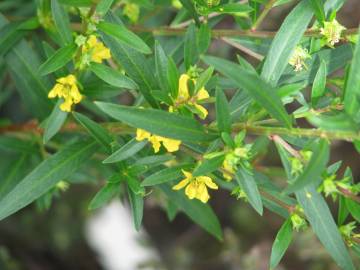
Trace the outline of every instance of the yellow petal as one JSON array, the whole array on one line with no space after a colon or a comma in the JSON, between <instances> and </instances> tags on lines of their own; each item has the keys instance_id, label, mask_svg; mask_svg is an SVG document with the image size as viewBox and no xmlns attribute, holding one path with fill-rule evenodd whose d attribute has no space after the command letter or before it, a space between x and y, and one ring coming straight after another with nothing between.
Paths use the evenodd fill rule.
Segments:
<instances>
[{"instance_id":1,"label":"yellow petal","mask_svg":"<svg viewBox=\"0 0 360 270\"><path fill-rule=\"evenodd\" d=\"M153 147L155 153L159 152L161 145L161 144L157 136L151 136L149 139L149 140L151 143Z\"/></svg>"},{"instance_id":2,"label":"yellow petal","mask_svg":"<svg viewBox=\"0 0 360 270\"><path fill-rule=\"evenodd\" d=\"M197 193L196 198L200 200L201 202L205 203L209 200L210 196L209 197L208 191L205 185L206 184L200 184L197 190Z\"/></svg>"},{"instance_id":3,"label":"yellow petal","mask_svg":"<svg viewBox=\"0 0 360 270\"><path fill-rule=\"evenodd\" d=\"M198 181L203 183L207 186L212 189L218 189L218 187L216 183L214 182L213 181L210 177L204 176L200 176L196 178Z\"/></svg>"},{"instance_id":4,"label":"yellow petal","mask_svg":"<svg viewBox=\"0 0 360 270\"><path fill-rule=\"evenodd\" d=\"M199 110L199 116L201 119L205 119L207 117L208 113L208 112L205 107L202 106L198 104L193 104L193 105L197 110L198 112Z\"/></svg>"},{"instance_id":5,"label":"yellow petal","mask_svg":"<svg viewBox=\"0 0 360 270\"><path fill-rule=\"evenodd\" d=\"M79 91L77 86L76 85L75 83L74 85L72 85L70 92L70 96L72 97L75 104L79 103L82 99L82 96Z\"/></svg>"},{"instance_id":6,"label":"yellow petal","mask_svg":"<svg viewBox=\"0 0 360 270\"><path fill-rule=\"evenodd\" d=\"M61 92L62 92L63 86L62 84L56 83L54 87L52 88L48 94L48 98L55 98L56 96L60 96Z\"/></svg>"},{"instance_id":7,"label":"yellow petal","mask_svg":"<svg viewBox=\"0 0 360 270\"><path fill-rule=\"evenodd\" d=\"M180 140L176 140L167 138L163 138L162 141L162 142L164 146L167 150L169 152L174 152L179 150L179 145L180 147L181 142Z\"/></svg>"},{"instance_id":8,"label":"yellow petal","mask_svg":"<svg viewBox=\"0 0 360 270\"><path fill-rule=\"evenodd\" d=\"M65 112L71 112L71 109L72 103L71 99L67 99L60 105L60 109Z\"/></svg>"},{"instance_id":9,"label":"yellow petal","mask_svg":"<svg viewBox=\"0 0 360 270\"><path fill-rule=\"evenodd\" d=\"M186 179L181 180L178 184L172 187L173 190L179 190L183 188L189 183L189 179L186 178Z\"/></svg>"},{"instance_id":10,"label":"yellow petal","mask_svg":"<svg viewBox=\"0 0 360 270\"><path fill-rule=\"evenodd\" d=\"M182 170L182 172L186 178L187 179L192 179L193 178L192 173L188 172L184 170Z\"/></svg>"},{"instance_id":11,"label":"yellow petal","mask_svg":"<svg viewBox=\"0 0 360 270\"><path fill-rule=\"evenodd\" d=\"M206 99L210 97L206 89L204 87L202 88L197 92L196 96L197 100L201 100Z\"/></svg>"},{"instance_id":12,"label":"yellow petal","mask_svg":"<svg viewBox=\"0 0 360 270\"><path fill-rule=\"evenodd\" d=\"M96 36L94 35L90 35L87 41L87 44L90 48L95 47L98 42Z\"/></svg>"},{"instance_id":13,"label":"yellow petal","mask_svg":"<svg viewBox=\"0 0 360 270\"><path fill-rule=\"evenodd\" d=\"M189 199L194 199L196 196L197 192L197 188L195 183L193 182L192 182L188 184L185 190L185 193Z\"/></svg>"},{"instance_id":14,"label":"yellow petal","mask_svg":"<svg viewBox=\"0 0 360 270\"><path fill-rule=\"evenodd\" d=\"M186 100L189 99L189 92L187 83L190 77L186 74L182 74L179 79L178 97L178 99L182 100Z\"/></svg>"},{"instance_id":15,"label":"yellow petal","mask_svg":"<svg viewBox=\"0 0 360 270\"><path fill-rule=\"evenodd\" d=\"M73 75L71 74L65 77L65 83L70 85L74 85L76 82L76 77Z\"/></svg>"},{"instance_id":16,"label":"yellow petal","mask_svg":"<svg viewBox=\"0 0 360 270\"><path fill-rule=\"evenodd\" d=\"M136 132L136 139L137 141L141 141L145 139L149 139L151 136L152 135L148 132L142 129L137 129Z\"/></svg>"}]
</instances>

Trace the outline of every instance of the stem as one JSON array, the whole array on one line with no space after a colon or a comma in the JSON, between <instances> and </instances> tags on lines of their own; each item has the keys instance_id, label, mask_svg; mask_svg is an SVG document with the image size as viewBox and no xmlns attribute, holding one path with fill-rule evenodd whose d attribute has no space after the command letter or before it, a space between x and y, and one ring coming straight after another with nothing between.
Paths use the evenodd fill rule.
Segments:
<instances>
[{"instance_id":1,"label":"stem","mask_svg":"<svg viewBox=\"0 0 360 270\"><path fill-rule=\"evenodd\" d=\"M360 133L356 132L344 131L329 131L317 129L293 128L289 129L281 127L271 127L259 126L243 123L237 123L233 125L233 132L237 132L241 130L245 130L250 133L258 135L265 135L269 136L274 135L286 135L302 137L323 138L330 140L342 140L351 142L356 140L360 140Z\"/></svg>"},{"instance_id":2,"label":"stem","mask_svg":"<svg viewBox=\"0 0 360 270\"><path fill-rule=\"evenodd\" d=\"M252 30L256 30L256 28L260 25L267 15L272 8L276 1L277 0L269 0L265 6L262 12L255 22L252 27Z\"/></svg>"}]
</instances>

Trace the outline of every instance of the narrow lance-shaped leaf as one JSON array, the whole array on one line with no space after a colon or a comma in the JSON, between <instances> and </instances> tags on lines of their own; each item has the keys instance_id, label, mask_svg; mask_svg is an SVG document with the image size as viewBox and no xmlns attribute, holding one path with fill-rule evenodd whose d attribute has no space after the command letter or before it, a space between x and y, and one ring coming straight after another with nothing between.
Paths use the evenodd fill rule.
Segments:
<instances>
[{"instance_id":1,"label":"narrow lance-shaped leaf","mask_svg":"<svg viewBox=\"0 0 360 270\"><path fill-rule=\"evenodd\" d=\"M139 87L139 90L142 94L146 100L153 107L158 107L157 102L151 94L151 90L158 89L154 74L144 55L123 43L119 42L114 38L110 36L100 32L102 38L106 45L111 51L113 57L124 69L129 77L134 80ZM121 24L115 16L110 14L105 18L113 23Z\"/></svg>"},{"instance_id":2,"label":"narrow lance-shaped leaf","mask_svg":"<svg viewBox=\"0 0 360 270\"><path fill-rule=\"evenodd\" d=\"M137 85L133 80L126 76L122 74L118 71L105 65L97 63L92 63L90 66L90 70L98 77L102 80L111 85L117 87L121 88L134 89L138 89Z\"/></svg>"},{"instance_id":3,"label":"narrow lance-shaped leaf","mask_svg":"<svg viewBox=\"0 0 360 270\"><path fill-rule=\"evenodd\" d=\"M209 205L196 200L190 200L186 197L179 191L173 191L169 185L165 184L158 186L172 202L180 209L191 219L196 223L202 227L208 232L215 237L220 240L222 240L222 233L221 229L220 224L217 217L214 213L212 209Z\"/></svg>"},{"instance_id":4,"label":"narrow lance-shaped leaf","mask_svg":"<svg viewBox=\"0 0 360 270\"><path fill-rule=\"evenodd\" d=\"M185 68L187 70L198 61L198 52L196 38L196 33L194 24L190 24L186 32L185 36L184 55Z\"/></svg>"},{"instance_id":5,"label":"narrow lance-shaped leaf","mask_svg":"<svg viewBox=\"0 0 360 270\"><path fill-rule=\"evenodd\" d=\"M309 185L301 190L296 192L296 197L301 207L304 209L305 215L311 225L313 230L321 242L340 267L347 270L353 270L354 268L351 259L330 211L323 197L318 193L313 185ZM282 146L277 144L277 147L288 178L291 179L291 165L289 160L289 156Z\"/></svg>"},{"instance_id":6,"label":"narrow lance-shaped leaf","mask_svg":"<svg viewBox=\"0 0 360 270\"><path fill-rule=\"evenodd\" d=\"M169 89L167 76L168 64L168 58L166 54L158 41L155 41L155 58L156 76L160 86L162 90L167 92Z\"/></svg>"},{"instance_id":7,"label":"narrow lance-shaped leaf","mask_svg":"<svg viewBox=\"0 0 360 270\"><path fill-rule=\"evenodd\" d=\"M291 56L291 55L301 39L313 15L313 10L309 1L301 1L291 12L284 21L272 42L271 46L264 63L262 70L261 77L272 85L276 85L279 79L286 67Z\"/></svg>"},{"instance_id":8,"label":"narrow lance-shaped leaf","mask_svg":"<svg viewBox=\"0 0 360 270\"><path fill-rule=\"evenodd\" d=\"M230 110L229 105L224 92L223 90L218 88L217 90L216 88L216 118L217 124L219 131L224 132L226 132L230 133L231 131L231 121Z\"/></svg>"},{"instance_id":9,"label":"narrow lance-shaped leaf","mask_svg":"<svg viewBox=\"0 0 360 270\"><path fill-rule=\"evenodd\" d=\"M242 168L239 168L236 173L235 175L235 179L236 179L240 187L245 193L250 203L257 212L261 215L263 214L263 206L260 193L259 191L253 175L248 171Z\"/></svg>"},{"instance_id":10,"label":"narrow lance-shaped leaf","mask_svg":"<svg viewBox=\"0 0 360 270\"><path fill-rule=\"evenodd\" d=\"M344 99L345 111L350 115L357 121L360 119L360 104L359 100L360 96L360 34L355 48L355 49L347 80Z\"/></svg>"},{"instance_id":11,"label":"narrow lance-shaped leaf","mask_svg":"<svg viewBox=\"0 0 360 270\"><path fill-rule=\"evenodd\" d=\"M290 193L299 190L304 187L310 184L317 183L319 182L322 172L326 169L326 165L328 162L330 153L328 141L324 140L320 140L318 144L317 143L313 152L310 160L302 173L296 178L294 182L289 185L285 190L285 192Z\"/></svg>"},{"instance_id":12,"label":"narrow lance-shaped leaf","mask_svg":"<svg viewBox=\"0 0 360 270\"><path fill-rule=\"evenodd\" d=\"M355 270L352 261L330 211L323 197L318 193L313 185L311 185L296 193L297 200L304 210L306 218L307 218L313 230L321 242L342 270Z\"/></svg>"},{"instance_id":13,"label":"narrow lance-shaped leaf","mask_svg":"<svg viewBox=\"0 0 360 270\"><path fill-rule=\"evenodd\" d=\"M121 161L129 158L133 156L138 152L143 149L147 142L146 140L140 141L141 142L138 141L134 138L127 143L104 160L103 163L113 163Z\"/></svg>"},{"instance_id":14,"label":"narrow lance-shaped leaf","mask_svg":"<svg viewBox=\"0 0 360 270\"><path fill-rule=\"evenodd\" d=\"M317 19L322 25L325 20L326 19L325 16L324 5L323 0L309 0L314 12Z\"/></svg>"},{"instance_id":15,"label":"narrow lance-shaped leaf","mask_svg":"<svg viewBox=\"0 0 360 270\"><path fill-rule=\"evenodd\" d=\"M112 152L111 145L113 141L113 139L106 129L86 116L82 114L77 112L73 112L73 115L75 119L79 122L81 126L83 126L96 141L107 150L108 154Z\"/></svg>"},{"instance_id":16,"label":"narrow lance-shaped leaf","mask_svg":"<svg viewBox=\"0 0 360 270\"><path fill-rule=\"evenodd\" d=\"M185 169L184 166L175 166L177 167L172 167L163 169L158 171L151 175L145 178L141 184L143 186L152 186L160 184L167 182L173 181L182 177L184 177L182 170L183 169Z\"/></svg>"},{"instance_id":17,"label":"narrow lance-shaped leaf","mask_svg":"<svg viewBox=\"0 0 360 270\"><path fill-rule=\"evenodd\" d=\"M289 217L283 224L277 234L274 242L272 246L270 261L270 269L275 269L275 268L281 260L291 242L292 238L292 225L291 220Z\"/></svg>"},{"instance_id":18,"label":"narrow lance-shaped leaf","mask_svg":"<svg viewBox=\"0 0 360 270\"><path fill-rule=\"evenodd\" d=\"M311 97L311 99L313 106L316 105L319 99L319 98L323 96L325 91L326 81L327 72L326 63L323 61L322 60L319 68L316 74L312 88Z\"/></svg>"},{"instance_id":19,"label":"narrow lance-shaped leaf","mask_svg":"<svg viewBox=\"0 0 360 270\"><path fill-rule=\"evenodd\" d=\"M96 105L103 111L110 116L131 126L143 129L160 136L181 140L199 142L212 140L214 137L205 132L204 128L195 120L191 118L174 114L159 110L137 108L101 102L96 102Z\"/></svg>"},{"instance_id":20,"label":"narrow lance-shaped leaf","mask_svg":"<svg viewBox=\"0 0 360 270\"><path fill-rule=\"evenodd\" d=\"M205 175L214 171L218 169L222 164L224 160L224 155L216 157L209 159L205 159L194 169L193 174L194 177L198 176Z\"/></svg>"},{"instance_id":21,"label":"narrow lance-shaped leaf","mask_svg":"<svg viewBox=\"0 0 360 270\"><path fill-rule=\"evenodd\" d=\"M274 88L264 81L256 74L245 69L239 65L229 61L221 59L216 57L207 56L202 58L206 63L213 66L221 73L222 73L233 81L237 84L239 88L246 90L251 97L262 106L267 110L270 115L282 122L288 127L292 126L290 118L281 102L281 101Z\"/></svg>"},{"instance_id":22,"label":"narrow lance-shaped leaf","mask_svg":"<svg viewBox=\"0 0 360 270\"><path fill-rule=\"evenodd\" d=\"M70 176L75 171L95 152L97 147L95 142L87 140L88 141L76 142L67 146L49 158L45 160L39 165L29 174L15 186L13 190L0 200L0 220L5 218L26 206L44 194L58 182Z\"/></svg>"},{"instance_id":23,"label":"narrow lance-shaped leaf","mask_svg":"<svg viewBox=\"0 0 360 270\"><path fill-rule=\"evenodd\" d=\"M78 47L74 44L70 44L66 46L59 49L42 64L39 69L39 73L44 76L57 70L66 65L72 58L77 48Z\"/></svg>"},{"instance_id":24,"label":"narrow lance-shaped leaf","mask_svg":"<svg viewBox=\"0 0 360 270\"><path fill-rule=\"evenodd\" d=\"M138 51L146 54L150 54L151 50L143 40L135 34L127 29L124 26L107 22L100 22L97 26L100 30L109 35L113 37L119 41L129 46Z\"/></svg>"},{"instance_id":25,"label":"narrow lance-shaped leaf","mask_svg":"<svg viewBox=\"0 0 360 270\"><path fill-rule=\"evenodd\" d=\"M131 207L132 211L133 220L135 228L138 232L140 229L143 217L144 203L144 199L142 195L139 195L135 193L129 188L128 189L128 194Z\"/></svg>"},{"instance_id":26,"label":"narrow lance-shaped leaf","mask_svg":"<svg viewBox=\"0 0 360 270\"><path fill-rule=\"evenodd\" d=\"M55 25L57 29L64 44L68 44L72 43L73 40L71 31L70 26L70 21L68 15L63 8L59 3L58 0L51 0L51 9Z\"/></svg>"},{"instance_id":27,"label":"narrow lance-shaped leaf","mask_svg":"<svg viewBox=\"0 0 360 270\"><path fill-rule=\"evenodd\" d=\"M59 106L63 101L61 100L60 99L54 107L53 110L50 115L46 120L45 128L44 130L43 141L45 144L55 135L56 135L61 128L65 121L67 117L67 112L62 111Z\"/></svg>"},{"instance_id":28,"label":"narrow lance-shaped leaf","mask_svg":"<svg viewBox=\"0 0 360 270\"><path fill-rule=\"evenodd\" d=\"M99 208L103 206L111 200L119 191L119 183L108 183L102 188L101 188L92 200L89 205L89 210L93 210Z\"/></svg>"}]
</instances>

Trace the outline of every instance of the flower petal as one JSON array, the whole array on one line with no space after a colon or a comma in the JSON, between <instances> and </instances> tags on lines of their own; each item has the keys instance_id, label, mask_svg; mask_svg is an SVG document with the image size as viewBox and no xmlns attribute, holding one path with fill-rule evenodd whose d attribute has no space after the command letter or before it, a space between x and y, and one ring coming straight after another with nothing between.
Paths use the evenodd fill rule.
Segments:
<instances>
[{"instance_id":1,"label":"flower petal","mask_svg":"<svg viewBox=\"0 0 360 270\"><path fill-rule=\"evenodd\" d=\"M203 183L207 186L212 189L218 189L218 187L216 183L214 182L213 181L210 177L206 176L200 176L196 178L198 181Z\"/></svg>"},{"instance_id":2,"label":"flower petal","mask_svg":"<svg viewBox=\"0 0 360 270\"><path fill-rule=\"evenodd\" d=\"M194 199L196 196L197 192L197 188L195 183L193 182L192 182L188 184L185 190L185 193L189 199Z\"/></svg>"},{"instance_id":3,"label":"flower petal","mask_svg":"<svg viewBox=\"0 0 360 270\"><path fill-rule=\"evenodd\" d=\"M179 145L180 147L181 142L180 140L176 140L167 138L162 138L162 142L165 148L166 148L168 152L174 152L179 150Z\"/></svg>"},{"instance_id":4,"label":"flower petal","mask_svg":"<svg viewBox=\"0 0 360 270\"><path fill-rule=\"evenodd\" d=\"M186 178L186 179L181 180L178 184L172 187L173 190L179 190L185 187L190 181L190 180Z\"/></svg>"},{"instance_id":5,"label":"flower petal","mask_svg":"<svg viewBox=\"0 0 360 270\"><path fill-rule=\"evenodd\" d=\"M178 99L182 100L186 100L189 99L189 92L187 83L190 77L186 74L182 74L179 79L178 97Z\"/></svg>"},{"instance_id":6,"label":"flower petal","mask_svg":"<svg viewBox=\"0 0 360 270\"><path fill-rule=\"evenodd\" d=\"M197 100L201 100L206 99L210 97L208 92L207 91L203 86L197 93L196 96Z\"/></svg>"},{"instance_id":7,"label":"flower petal","mask_svg":"<svg viewBox=\"0 0 360 270\"><path fill-rule=\"evenodd\" d=\"M151 137L151 133L148 132L142 129L137 129L136 132L136 139L137 141L141 141L145 139L149 139Z\"/></svg>"}]
</instances>

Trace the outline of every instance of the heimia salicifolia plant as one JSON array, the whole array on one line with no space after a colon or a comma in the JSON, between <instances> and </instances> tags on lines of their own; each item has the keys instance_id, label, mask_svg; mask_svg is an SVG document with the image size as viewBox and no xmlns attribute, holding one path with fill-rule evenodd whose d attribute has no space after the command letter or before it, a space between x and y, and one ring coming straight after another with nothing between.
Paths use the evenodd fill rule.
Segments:
<instances>
[{"instance_id":1,"label":"heimia salicifolia plant","mask_svg":"<svg viewBox=\"0 0 360 270\"><path fill-rule=\"evenodd\" d=\"M331 144L335 141L347 141L360 151L360 44L357 29L347 29L336 16L346 0L256 0L241 1L195 0L154 1L74 0L33 0L25 3L13 0L2 0L13 5L0 15L0 106L4 106L15 95L20 98L17 123L1 117L0 136L1 159L14 159L2 172L0 184L0 220L4 219L33 202L45 208L49 208L52 197L59 196L82 175L82 179L103 178L102 186L89 205L90 209L100 208L116 196L130 201L135 229L140 229L145 202L148 196L173 215L182 212L217 239L222 240L221 226L210 204L221 188L237 203L249 204L260 216L265 209L283 218L283 224L274 238L269 268L276 268L295 234L311 229L340 269L355 269L350 251L360 251L360 239L355 230L360 219L360 186L353 181L351 167L340 175L341 160L329 165ZM290 2L293 7L277 31L271 32L258 30L271 9ZM276 151L282 163L283 179L272 179L271 171L258 164L269 149ZM215 39L218 47L231 46L245 57L220 58L218 50L210 49ZM220 29L216 25L232 16L238 26L234 29ZM340 205L330 212L328 203Z\"/></svg>"}]
</instances>

